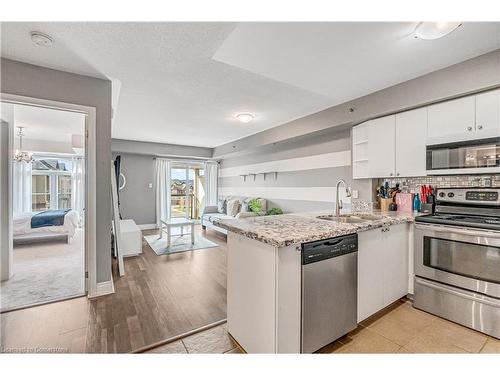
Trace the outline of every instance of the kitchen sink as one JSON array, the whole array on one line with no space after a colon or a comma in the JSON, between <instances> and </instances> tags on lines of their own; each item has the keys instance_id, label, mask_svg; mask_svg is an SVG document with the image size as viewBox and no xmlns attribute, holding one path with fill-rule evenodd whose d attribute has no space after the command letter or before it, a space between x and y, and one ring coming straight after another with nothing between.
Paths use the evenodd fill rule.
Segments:
<instances>
[{"instance_id":1,"label":"kitchen sink","mask_svg":"<svg viewBox=\"0 0 500 375\"><path fill-rule=\"evenodd\" d=\"M342 223L362 223L370 221L374 221L383 219L383 216L367 214L360 214L358 215L340 215L342 216L326 215L319 216L316 218L320 219L325 220Z\"/></svg>"}]
</instances>

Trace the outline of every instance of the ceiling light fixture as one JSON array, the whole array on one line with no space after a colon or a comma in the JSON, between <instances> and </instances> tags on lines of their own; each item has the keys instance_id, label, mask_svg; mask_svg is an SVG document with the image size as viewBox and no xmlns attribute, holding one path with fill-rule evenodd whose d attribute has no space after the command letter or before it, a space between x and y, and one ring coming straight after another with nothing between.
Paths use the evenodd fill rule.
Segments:
<instances>
[{"instance_id":1,"label":"ceiling light fixture","mask_svg":"<svg viewBox=\"0 0 500 375\"><path fill-rule=\"evenodd\" d=\"M240 113L235 116L240 122L244 123L248 123L254 120L254 115L250 113Z\"/></svg>"},{"instance_id":2,"label":"ceiling light fixture","mask_svg":"<svg viewBox=\"0 0 500 375\"><path fill-rule=\"evenodd\" d=\"M31 163L33 160L33 154L30 152L23 151L23 145L24 127L18 126L18 132L17 134L19 138L19 150L16 150L14 156L14 161L21 163L22 162Z\"/></svg>"},{"instance_id":3,"label":"ceiling light fixture","mask_svg":"<svg viewBox=\"0 0 500 375\"><path fill-rule=\"evenodd\" d=\"M461 26L461 22L421 22L416 26L414 37L419 39L430 40L441 38L447 35L452 32L460 26Z\"/></svg>"},{"instance_id":4,"label":"ceiling light fixture","mask_svg":"<svg viewBox=\"0 0 500 375\"><path fill-rule=\"evenodd\" d=\"M41 32L35 31L33 31L29 34L31 35L31 39L34 44L38 46L45 47L51 47L53 44L53 38L48 35Z\"/></svg>"}]
</instances>

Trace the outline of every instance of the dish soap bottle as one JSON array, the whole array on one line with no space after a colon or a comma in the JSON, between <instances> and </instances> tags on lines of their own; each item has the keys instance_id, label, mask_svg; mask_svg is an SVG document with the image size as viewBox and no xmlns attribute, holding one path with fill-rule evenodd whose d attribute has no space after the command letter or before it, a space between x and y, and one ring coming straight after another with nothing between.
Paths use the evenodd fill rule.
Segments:
<instances>
[{"instance_id":1,"label":"dish soap bottle","mask_svg":"<svg viewBox=\"0 0 500 375\"><path fill-rule=\"evenodd\" d=\"M421 201L418 193L416 193L414 198L413 205L413 209L415 212L419 212L421 209Z\"/></svg>"}]
</instances>

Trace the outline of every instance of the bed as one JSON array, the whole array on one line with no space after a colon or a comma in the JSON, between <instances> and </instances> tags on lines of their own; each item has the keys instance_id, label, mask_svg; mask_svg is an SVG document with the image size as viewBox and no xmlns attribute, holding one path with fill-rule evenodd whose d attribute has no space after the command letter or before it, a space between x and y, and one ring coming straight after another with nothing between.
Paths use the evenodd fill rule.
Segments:
<instances>
[{"instance_id":1,"label":"bed","mask_svg":"<svg viewBox=\"0 0 500 375\"><path fill-rule=\"evenodd\" d=\"M67 243L75 234L75 232L79 225L79 220L77 212L70 210L64 215L62 225L50 225L32 228L32 217L40 213L37 212L29 212L18 215L13 218L13 239L15 245L37 242L44 242L65 240Z\"/></svg>"}]
</instances>

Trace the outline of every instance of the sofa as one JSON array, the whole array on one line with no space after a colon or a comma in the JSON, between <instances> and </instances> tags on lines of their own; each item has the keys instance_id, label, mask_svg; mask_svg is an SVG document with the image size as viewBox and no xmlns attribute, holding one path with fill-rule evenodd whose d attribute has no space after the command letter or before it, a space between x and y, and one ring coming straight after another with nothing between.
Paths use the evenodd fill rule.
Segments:
<instances>
[{"instance_id":1,"label":"sofa","mask_svg":"<svg viewBox=\"0 0 500 375\"><path fill-rule=\"evenodd\" d=\"M235 196L230 196L223 198L219 198L217 206L205 206L205 207L201 216L201 224L203 230L212 229L227 235L227 230L214 225L214 222L224 219L224 220L239 219L256 216L261 216L266 214L267 208L267 201L262 198L258 198ZM260 210L255 211L250 208L249 203L253 200L257 200L260 205Z\"/></svg>"}]
</instances>

